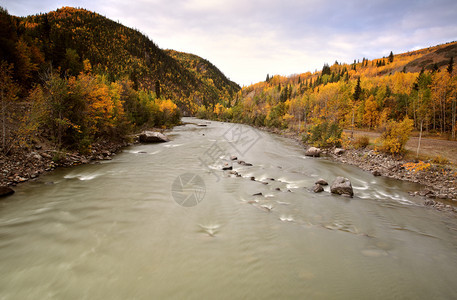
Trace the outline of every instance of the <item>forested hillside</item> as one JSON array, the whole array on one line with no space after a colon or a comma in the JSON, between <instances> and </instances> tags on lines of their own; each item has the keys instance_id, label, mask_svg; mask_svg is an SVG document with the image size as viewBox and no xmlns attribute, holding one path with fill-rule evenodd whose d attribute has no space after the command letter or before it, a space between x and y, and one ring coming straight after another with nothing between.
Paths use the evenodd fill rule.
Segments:
<instances>
[{"instance_id":1,"label":"forested hillside","mask_svg":"<svg viewBox=\"0 0 457 300\"><path fill-rule=\"evenodd\" d=\"M2 106L2 147L5 152L14 145L27 144L38 133L42 133L60 148L87 148L94 141L100 138L110 139L122 137L136 127L151 126L165 126L178 123L181 113L194 114L199 105L215 105L217 101L230 98L239 90L239 86L229 80L210 63L196 56L186 55L190 57L206 70L194 70L185 59L176 59L153 43L150 39L137 30L129 28L88 10L64 7L56 11L21 18L9 15L6 9L0 9L0 39ZM13 113L21 111L20 116Z\"/></svg>"},{"instance_id":2,"label":"forested hillside","mask_svg":"<svg viewBox=\"0 0 457 300\"><path fill-rule=\"evenodd\" d=\"M231 81L216 67L210 62L200 57L193 54L185 53L172 50L166 50L167 54L174 58L197 78L204 83L207 88L205 94L210 96L203 99L203 105L214 107L218 102L228 106L230 101L241 88L235 83Z\"/></svg>"},{"instance_id":3,"label":"forested hillside","mask_svg":"<svg viewBox=\"0 0 457 300\"><path fill-rule=\"evenodd\" d=\"M342 141L341 133L343 128L361 128L375 130L381 130L400 126L400 131L408 132L412 129L438 134L452 139L456 139L457 74L455 70L453 57L457 52L457 42L447 44L397 55L389 53L383 58L371 60L363 58L350 64L336 62L331 65L325 64L320 72L298 74L285 77L277 75L273 76L267 75L265 81L243 88L234 99L233 106L218 104L213 110L200 106L198 116L214 118L283 129L287 128L302 132L305 140L319 146L341 145ZM401 148L389 146L387 150L391 152L400 152Z\"/></svg>"}]
</instances>

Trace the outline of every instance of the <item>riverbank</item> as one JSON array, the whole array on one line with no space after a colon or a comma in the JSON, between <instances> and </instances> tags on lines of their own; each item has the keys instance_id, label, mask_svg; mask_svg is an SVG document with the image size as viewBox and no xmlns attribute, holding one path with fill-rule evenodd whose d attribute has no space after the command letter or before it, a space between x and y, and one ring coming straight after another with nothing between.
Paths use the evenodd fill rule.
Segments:
<instances>
[{"instance_id":1,"label":"riverbank","mask_svg":"<svg viewBox=\"0 0 457 300\"><path fill-rule=\"evenodd\" d=\"M38 178L40 175L51 171L59 167L69 167L83 164L92 163L103 160L111 160L121 148L125 147L132 144L126 141L118 142L101 141L92 145L90 153L86 154L82 154L78 152L62 151L58 151L49 145L45 143L39 145L35 145L32 150L28 149L16 150L8 155L0 154L0 170L1 174L0 179L0 186L15 186L20 183Z\"/></svg>"},{"instance_id":2,"label":"riverbank","mask_svg":"<svg viewBox=\"0 0 457 300\"><path fill-rule=\"evenodd\" d=\"M322 155L331 159L342 163L356 166L364 170L369 172L374 176L382 176L395 179L417 183L423 185L423 189L409 192L411 196L420 197L424 205L442 211L457 212L457 170L449 165L440 165L427 162L420 164L412 160L408 160L398 156L394 156L371 149L345 149L337 151L333 148L322 150ZM305 149L310 147L303 143L300 135L296 132L280 130L275 128L259 127L259 129L274 133L297 141Z\"/></svg>"}]
</instances>

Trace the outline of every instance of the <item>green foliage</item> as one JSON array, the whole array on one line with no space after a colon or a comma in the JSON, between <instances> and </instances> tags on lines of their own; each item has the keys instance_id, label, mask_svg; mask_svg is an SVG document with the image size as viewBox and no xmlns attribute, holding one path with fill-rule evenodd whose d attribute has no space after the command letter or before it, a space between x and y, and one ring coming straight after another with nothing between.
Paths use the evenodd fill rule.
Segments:
<instances>
[{"instance_id":1,"label":"green foliage","mask_svg":"<svg viewBox=\"0 0 457 300\"><path fill-rule=\"evenodd\" d=\"M307 130L302 137L303 142L310 144L317 147L330 147L335 146L340 148L342 140L341 138L343 130L338 124L334 122L332 123L325 121L324 122L310 126Z\"/></svg>"},{"instance_id":2,"label":"green foliage","mask_svg":"<svg viewBox=\"0 0 457 300\"><path fill-rule=\"evenodd\" d=\"M272 108L269 115L265 122L265 126L271 127L282 128L282 129L287 127L287 125L283 120L283 116L285 115L286 111L286 107L285 103L281 102L276 105L276 106L272 107Z\"/></svg>"},{"instance_id":3,"label":"green foliage","mask_svg":"<svg viewBox=\"0 0 457 300\"><path fill-rule=\"evenodd\" d=\"M413 128L413 121L406 117L402 122L389 121L384 132L383 132L381 136L382 148L383 151L393 154L400 154L405 152L405 146L408 140L409 140L410 134Z\"/></svg>"}]
</instances>

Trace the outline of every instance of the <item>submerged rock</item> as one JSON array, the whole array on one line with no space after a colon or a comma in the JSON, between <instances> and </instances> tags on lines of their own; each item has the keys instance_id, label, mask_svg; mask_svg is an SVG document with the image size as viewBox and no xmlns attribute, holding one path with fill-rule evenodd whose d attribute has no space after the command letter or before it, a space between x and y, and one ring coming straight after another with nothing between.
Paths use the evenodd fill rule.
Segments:
<instances>
[{"instance_id":1,"label":"submerged rock","mask_svg":"<svg viewBox=\"0 0 457 300\"><path fill-rule=\"evenodd\" d=\"M328 185L328 182L325 180L321 178L314 183L317 184L324 186Z\"/></svg>"},{"instance_id":2,"label":"submerged rock","mask_svg":"<svg viewBox=\"0 0 457 300\"><path fill-rule=\"evenodd\" d=\"M349 179L339 176L333 181L333 182L330 188L331 193L336 194L343 195L351 197L354 195L352 185Z\"/></svg>"},{"instance_id":3,"label":"submerged rock","mask_svg":"<svg viewBox=\"0 0 457 300\"><path fill-rule=\"evenodd\" d=\"M167 136L159 132L147 131L143 131L139 136L139 141L143 143L157 143L166 142L170 141Z\"/></svg>"},{"instance_id":4,"label":"submerged rock","mask_svg":"<svg viewBox=\"0 0 457 300\"><path fill-rule=\"evenodd\" d=\"M222 168L222 170L225 170L223 171L228 170L232 170L233 168L233 166L228 164L227 162Z\"/></svg>"},{"instance_id":5,"label":"submerged rock","mask_svg":"<svg viewBox=\"0 0 457 300\"><path fill-rule=\"evenodd\" d=\"M321 187L323 186L319 184L315 184L313 188L313 192L315 193L319 193L324 191L323 187Z\"/></svg>"},{"instance_id":6,"label":"submerged rock","mask_svg":"<svg viewBox=\"0 0 457 300\"><path fill-rule=\"evenodd\" d=\"M307 149L305 153L306 156L317 157L319 157L322 151L321 149L315 147L311 147Z\"/></svg>"},{"instance_id":7,"label":"submerged rock","mask_svg":"<svg viewBox=\"0 0 457 300\"><path fill-rule=\"evenodd\" d=\"M380 171L378 170L373 170L372 173L373 176L381 176L382 175Z\"/></svg>"},{"instance_id":8,"label":"submerged rock","mask_svg":"<svg viewBox=\"0 0 457 300\"><path fill-rule=\"evenodd\" d=\"M4 197L14 194L15 191L9 187L5 186L0 186L0 197Z\"/></svg>"}]
</instances>

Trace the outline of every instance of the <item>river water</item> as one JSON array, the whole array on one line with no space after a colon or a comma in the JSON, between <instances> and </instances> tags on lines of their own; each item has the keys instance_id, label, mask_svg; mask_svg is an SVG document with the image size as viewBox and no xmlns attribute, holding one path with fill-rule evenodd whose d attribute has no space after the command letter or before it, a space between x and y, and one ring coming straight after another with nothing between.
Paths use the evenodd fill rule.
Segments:
<instances>
[{"instance_id":1,"label":"river water","mask_svg":"<svg viewBox=\"0 0 457 300\"><path fill-rule=\"evenodd\" d=\"M455 217L422 207L419 199L409 196L407 192L421 188L412 184L374 176L355 167L332 162L326 159L305 157L303 149L293 141L242 125L186 119L206 126L191 124L177 127L169 133L172 142L161 144L137 145L125 149L111 161L59 170L18 187L15 194L0 201L0 299L453 299L457 299L457 221ZM327 186L323 193L315 194L308 190L318 178L331 182L337 175L351 179L355 194L354 198L331 195ZM221 169L232 154L254 166L244 166L234 162L233 167L242 177L237 177Z\"/></svg>"}]
</instances>

